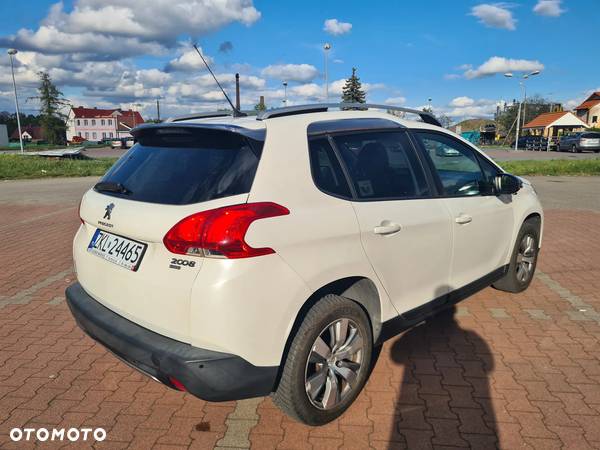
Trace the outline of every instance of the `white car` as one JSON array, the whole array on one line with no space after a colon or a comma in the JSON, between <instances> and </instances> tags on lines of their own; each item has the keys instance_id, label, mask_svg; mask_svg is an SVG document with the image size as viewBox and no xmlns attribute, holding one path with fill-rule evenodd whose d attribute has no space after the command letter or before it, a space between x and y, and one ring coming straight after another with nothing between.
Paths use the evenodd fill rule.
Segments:
<instances>
[{"instance_id":1,"label":"white car","mask_svg":"<svg viewBox=\"0 0 600 450\"><path fill-rule=\"evenodd\" d=\"M78 282L67 289L68 303L80 327L124 361L162 383L209 401L224 401L273 394L274 401L289 415L307 424L322 425L340 416L360 393L382 342L489 285L512 293L526 290L533 276L542 237L543 212L531 183L506 173L469 142L437 125L434 117L419 111L373 105L360 105L360 110L322 105L273 109L255 117L200 117L139 126L134 132L137 143L83 198L80 207L81 225L75 237L73 251ZM420 114L422 121L410 121L387 113L380 108Z\"/></svg>"}]
</instances>

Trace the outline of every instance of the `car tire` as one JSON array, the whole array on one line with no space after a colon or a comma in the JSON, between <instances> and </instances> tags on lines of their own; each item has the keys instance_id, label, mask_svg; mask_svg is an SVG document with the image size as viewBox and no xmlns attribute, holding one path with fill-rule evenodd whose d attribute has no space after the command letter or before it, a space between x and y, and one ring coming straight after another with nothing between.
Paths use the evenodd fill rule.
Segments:
<instances>
[{"instance_id":1,"label":"car tire","mask_svg":"<svg viewBox=\"0 0 600 450\"><path fill-rule=\"evenodd\" d=\"M289 416L307 425L323 425L337 418L351 405L362 389L370 373L373 353L373 340L370 322L364 310L355 302L339 296L330 294L323 297L308 310L291 343L283 368L279 384L273 395L273 402ZM353 381L348 382L345 377Z\"/></svg>"},{"instance_id":2,"label":"car tire","mask_svg":"<svg viewBox=\"0 0 600 450\"><path fill-rule=\"evenodd\" d=\"M574 143L571 147L571 152L573 153L577 153L577 149L575 144Z\"/></svg>"},{"instance_id":3,"label":"car tire","mask_svg":"<svg viewBox=\"0 0 600 450\"><path fill-rule=\"evenodd\" d=\"M507 272L503 277L492 285L495 289L513 293L517 293L527 289L533 278L537 264L539 249L540 219L530 219L524 222L517 236L516 242L513 250Z\"/></svg>"}]
</instances>

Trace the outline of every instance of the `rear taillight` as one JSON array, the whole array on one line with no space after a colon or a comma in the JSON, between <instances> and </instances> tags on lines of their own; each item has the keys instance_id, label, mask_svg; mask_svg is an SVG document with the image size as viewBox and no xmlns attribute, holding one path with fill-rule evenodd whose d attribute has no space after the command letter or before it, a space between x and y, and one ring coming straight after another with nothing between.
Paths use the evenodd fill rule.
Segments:
<instances>
[{"instance_id":1,"label":"rear taillight","mask_svg":"<svg viewBox=\"0 0 600 450\"><path fill-rule=\"evenodd\" d=\"M188 255L221 257L233 259L259 256L274 253L273 249L268 247L254 248L245 242L245 235L251 223L257 220L285 215L289 215L289 210L281 205L269 202L259 202L224 207L194 214L183 219L170 229L163 239L164 244L168 250L174 253Z\"/></svg>"}]
</instances>

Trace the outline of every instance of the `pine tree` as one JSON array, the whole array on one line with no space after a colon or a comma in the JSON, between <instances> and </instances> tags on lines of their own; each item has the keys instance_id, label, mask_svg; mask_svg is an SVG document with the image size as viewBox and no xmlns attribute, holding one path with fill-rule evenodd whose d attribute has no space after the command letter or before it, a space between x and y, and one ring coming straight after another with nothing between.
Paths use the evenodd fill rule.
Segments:
<instances>
[{"instance_id":1,"label":"pine tree","mask_svg":"<svg viewBox=\"0 0 600 450\"><path fill-rule=\"evenodd\" d=\"M362 89L362 85L358 76L356 76L356 68L353 67L351 77L347 79L342 91L342 102L347 103L365 103L366 98L366 94Z\"/></svg>"},{"instance_id":2,"label":"pine tree","mask_svg":"<svg viewBox=\"0 0 600 450\"><path fill-rule=\"evenodd\" d=\"M69 102L64 98L63 94L53 83L48 73L41 70L38 74L40 78L40 85L38 88L39 97L35 97L40 103L40 124L42 127L46 141L50 144L58 144L65 142L66 120L66 115L61 112L62 107L69 106Z\"/></svg>"}]
</instances>

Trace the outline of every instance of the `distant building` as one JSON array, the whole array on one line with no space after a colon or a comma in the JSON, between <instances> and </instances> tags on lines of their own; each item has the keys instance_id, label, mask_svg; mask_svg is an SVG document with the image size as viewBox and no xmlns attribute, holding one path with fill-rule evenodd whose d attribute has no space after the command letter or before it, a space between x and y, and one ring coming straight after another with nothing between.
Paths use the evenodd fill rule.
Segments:
<instances>
[{"instance_id":1,"label":"distant building","mask_svg":"<svg viewBox=\"0 0 600 450\"><path fill-rule=\"evenodd\" d=\"M541 114L523 126L523 131L527 131L532 135L541 135L549 138L558 136L566 132L577 131L581 131L589 127L587 124L570 111L560 111L558 112L550 112Z\"/></svg>"},{"instance_id":2,"label":"distant building","mask_svg":"<svg viewBox=\"0 0 600 450\"><path fill-rule=\"evenodd\" d=\"M21 134L23 141L31 142L32 141L41 141L45 140L45 135L42 127L40 126L27 125L21 127ZM19 140L19 133L18 128L13 131L10 137L11 140Z\"/></svg>"},{"instance_id":3,"label":"distant building","mask_svg":"<svg viewBox=\"0 0 600 450\"><path fill-rule=\"evenodd\" d=\"M578 118L579 118L590 126L593 127L600 127L600 91L598 91L593 93L581 104L575 108L575 112Z\"/></svg>"},{"instance_id":4,"label":"distant building","mask_svg":"<svg viewBox=\"0 0 600 450\"><path fill-rule=\"evenodd\" d=\"M75 136L91 141L100 141L105 139L118 138L127 138L131 137L130 130L143 123L144 120L139 112L131 110L111 109L87 108L81 106L72 108L68 115L67 122L67 140L72 141Z\"/></svg>"},{"instance_id":5,"label":"distant building","mask_svg":"<svg viewBox=\"0 0 600 450\"><path fill-rule=\"evenodd\" d=\"M7 126L4 124L0 124L0 147L4 147L8 146L9 143L7 131Z\"/></svg>"}]
</instances>

